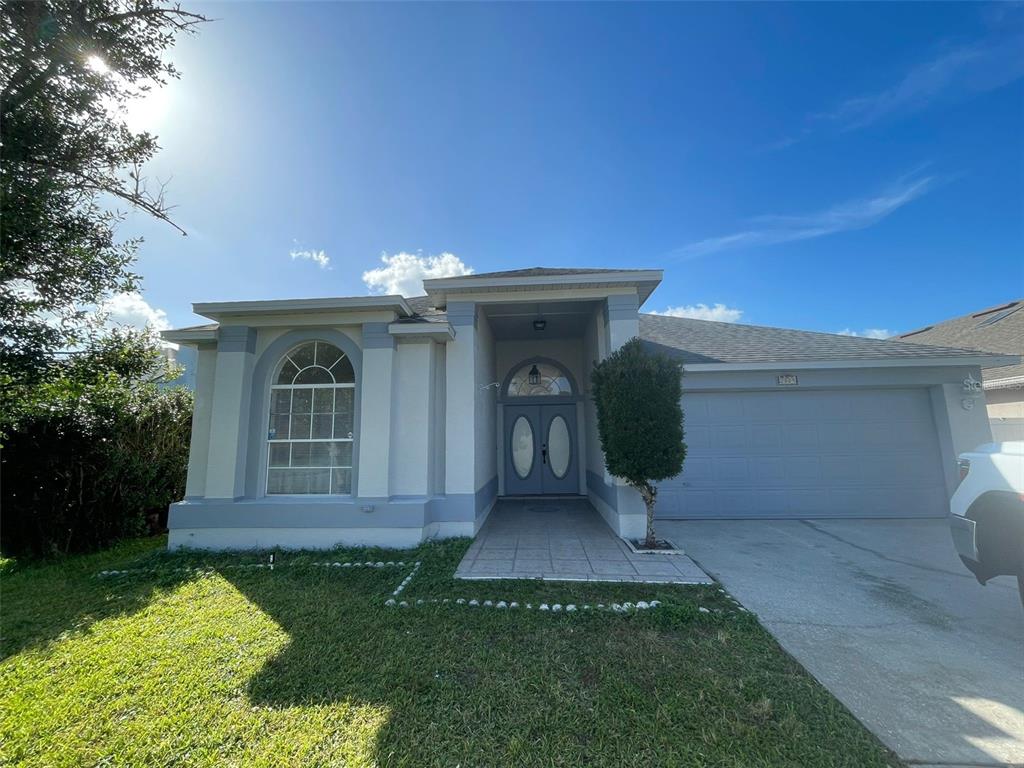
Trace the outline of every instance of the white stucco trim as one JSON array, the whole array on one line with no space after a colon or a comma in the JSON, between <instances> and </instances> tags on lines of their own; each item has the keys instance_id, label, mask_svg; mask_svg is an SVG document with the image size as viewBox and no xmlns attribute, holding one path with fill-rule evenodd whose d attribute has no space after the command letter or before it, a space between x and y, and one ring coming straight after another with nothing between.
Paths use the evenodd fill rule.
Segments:
<instances>
[{"instance_id":1,"label":"white stucco trim","mask_svg":"<svg viewBox=\"0 0 1024 768\"><path fill-rule=\"evenodd\" d=\"M169 330L160 332L160 337L167 341L180 344L195 345L206 343L215 343L217 340L217 328L209 329L191 329Z\"/></svg>"},{"instance_id":2,"label":"white stucco trim","mask_svg":"<svg viewBox=\"0 0 1024 768\"><path fill-rule=\"evenodd\" d=\"M403 296L397 295L379 296L323 298L193 303L193 313L215 320L227 317L256 314L264 315L368 309L384 309L396 312L401 316L407 317L414 314Z\"/></svg>"},{"instance_id":3,"label":"white stucco trim","mask_svg":"<svg viewBox=\"0 0 1024 768\"><path fill-rule=\"evenodd\" d=\"M427 341L434 341L444 343L455 338L455 332L451 325L446 322L442 323L436 322L425 322L421 323L392 323L388 325L388 331L390 335L408 341L422 340Z\"/></svg>"},{"instance_id":4,"label":"white stucco trim","mask_svg":"<svg viewBox=\"0 0 1024 768\"><path fill-rule=\"evenodd\" d=\"M638 292L641 305L663 280L663 270L639 270L630 272L614 272L590 274L514 276L499 277L477 276L468 276L456 278L437 278L424 281L424 288L439 306L444 306L450 296L483 292L513 292L532 289L555 290L618 287L634 288Z\"/></svg>"}]
</instances>

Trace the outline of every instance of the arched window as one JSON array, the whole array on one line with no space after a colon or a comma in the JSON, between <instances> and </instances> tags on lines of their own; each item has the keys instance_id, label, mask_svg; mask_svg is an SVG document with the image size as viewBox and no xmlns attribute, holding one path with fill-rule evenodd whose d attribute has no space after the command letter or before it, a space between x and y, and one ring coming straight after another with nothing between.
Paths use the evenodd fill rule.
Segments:
<instances>
[{"instance_id":1,"label":"arched window","mask_svg":"<svg viewBox=\"0 0 1024 768\"><path fill-rule=\"evenodd\" d=\"M272 379L270 417L268 434L269 454L266 494L350 494L352 487L355 377L352 364L340 349L324 341L312 341L301 344L285 355Z\"/></svg>"},{"instance_id":2,"label":"arched window","mask_svg":"<svg viewBox=\"0 0 1024 768\"><path fill-rule=\"evenodd\" d=\"M507 388L507 397L553 396L573 394L571 383L564 373L555 365L542 362L524 364L512 377Z\"/></svg>"}]
</instances>

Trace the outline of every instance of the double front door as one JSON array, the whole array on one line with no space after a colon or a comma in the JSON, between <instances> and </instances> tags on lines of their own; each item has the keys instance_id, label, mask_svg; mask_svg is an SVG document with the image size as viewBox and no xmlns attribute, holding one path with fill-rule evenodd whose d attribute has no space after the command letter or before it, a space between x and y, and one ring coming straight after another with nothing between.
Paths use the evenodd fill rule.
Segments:
<instances>
[{"instance_id":1,"label":"double front door","mask_svg":"<svg viewBox=\"0 0 1024 768\"><path fill-rule=\"evenodd\" d=\"M505 495L557 494L574 494L579 492L576 410L576 403L539 404L508 404L504 406L504 433Z\"/></svg>"}]
</instances>

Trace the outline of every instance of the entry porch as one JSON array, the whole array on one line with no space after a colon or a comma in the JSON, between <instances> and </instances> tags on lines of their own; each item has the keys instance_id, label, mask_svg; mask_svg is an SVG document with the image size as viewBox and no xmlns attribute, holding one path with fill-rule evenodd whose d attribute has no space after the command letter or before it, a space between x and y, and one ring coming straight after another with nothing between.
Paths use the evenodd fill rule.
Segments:
<instances>
[{"instance_id":1,"label":"entry porch","mask_svg":"<svg viewBox=\"0 0 1024 768\"><path fill-rule=\"evenodd\" d=\"M500 498L455 572L456 577L466 579L530 579L681 584L707 584L713 581L686 555L636 554L614 532L586 498L574 497Z\"/></svg>"}]
</instances>

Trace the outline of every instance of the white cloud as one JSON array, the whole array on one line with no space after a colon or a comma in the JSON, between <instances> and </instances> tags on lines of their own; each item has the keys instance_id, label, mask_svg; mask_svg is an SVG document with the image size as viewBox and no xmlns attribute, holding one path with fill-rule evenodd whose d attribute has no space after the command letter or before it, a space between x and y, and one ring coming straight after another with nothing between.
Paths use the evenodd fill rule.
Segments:
<instances>
[{"instance_id":1,"label":"white cloud","mask_svg":"<svg viewBox=\"0 0 1024 768\"><path fill-rule=\"evenodd\" d=\"M415 296L424 294L423 280L472 274L474 270L453 254L447 252L434 256L426 256L402 252L391 255L383 253L380 258L384 266L364 272L362 276L363 281L371 292L381 294L399 294L405 296Z\"/></svg>"},{"instance_id":2,"label":"white cloud","mask_svg":"<svg viewBox=\"0 0 1024 768\"><path fill-rule=\"evenodd\" d=\"M874 328L868 328L861 331L856 331L848 328L837 332L839 335L870 338L875 339L886 339L894 335L895 332L888 329Z\"/></svg>"},{"instance_id":3,"label":"white cloud","mask_svg":"<svg viewBox=\"0 0 1024 768\"><path fill-rule=\"evenodd\" d=\"M129 326L140 329L148 328L157 332L169 329L170 325L165 311L152 306L137 292L128 292L115 295L103 302L97 310L97 314L107 326Z\"/></svg>"},{"instance_id":4,"label":"white cloud","mask_svg":"<svg viewBox=\"0 0 1024 768\"><path fill-rule=\"evenodd\" d=\"M697 304L667 308L663 311L655 311L653 314L675 317L688 318L729 323L739 322L743 314L743 310L731 307L721 303L717 303L712 306L701 303Z\"/></svg>"},{"instance_id":5,"label":"white cloud","mask_svg":"<svg viewBox=\"0 0 1024 768\"><path fill-rule=\"evenodd\" d=\"M1024 58L1020 54L1024 36L1011 36L1001 40L989 40L947 51L910 69L893 85L882 90L846 100L829 113L816 116L823 120L833 122L848 131L865 127L890 116L912 114L941 99L951 101L962 99L974 94L998 89L1024 76Z\"/></svg>"},{"instance_id":6,"label":"white cloud","mask_svg":"<svg viewBox=\"0 0 1024 768\"><path fill-rule=\"evenodd\" d=\"M692 243L674 251L672 255L693 258L733 249L747 248L813 239L842 232L866 228L882 220L900 208L926 193L934 185L935 177L910 175L899 179L879 194L838 204L822 211L804 215L768 215L756 217L751 220L752 227L731 234L709 238Z\"/></svg>"},{"instance_id":7,"label":"white cloud","mask_svg":"<svg viewBox=\"0 0 1024 768\"><path fill-rule=\"evenodd\" d=\"M318 265L322 269L331 269L330 264L330 258L323 249L317 250L295 247L288 253L293 261L298 260L310 261Z\"/></svg>"},{"instance_id":8,"label":"white cloud","mask_svg":"<svg viewBox=\"0 0 1024 768\"><path fill-rule=\"evenodd\" d=\"M828 126L843 132L855 131L885 120L904 118L927 109L936 104L963 101L977 94L999 89L1024 77L1024 58L1020 54L1024 41L1024 36L1017 31L996 33L967 45L946 49L898 73L888 86L840 102L830 110L808 116L806 123L791 135L770 144L768 150L781 150L802 141L819 129ZM1001 24L1002 29L1012 28Z\"/></svg>"}]
</instances>

